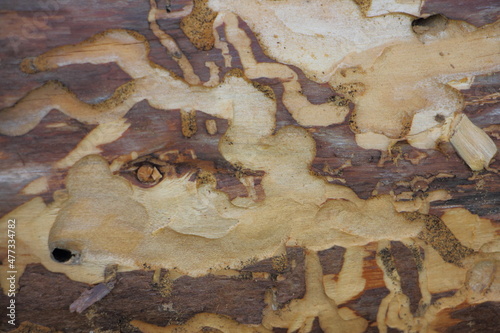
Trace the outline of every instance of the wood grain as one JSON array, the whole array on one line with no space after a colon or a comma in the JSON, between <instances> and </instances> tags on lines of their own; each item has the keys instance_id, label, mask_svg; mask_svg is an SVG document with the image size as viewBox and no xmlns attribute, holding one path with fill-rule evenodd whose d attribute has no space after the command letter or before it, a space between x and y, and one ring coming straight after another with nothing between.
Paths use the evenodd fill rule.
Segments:
<instances>
[{"instance_id":1,"label":"wood grain","mask_svg":"<svg viewBox=\"0 0 500 333\"><path fill-rule=\"evenodd\" d=\"M88 286L68 279L64 275L50 272L40 265L31 265L22 276L18 296L18 322L27 321L67 332L107 331L139 332L129 324L130 320L137 319L161 326L184 322L198 312L212 312L227 315L242 323L257 324L261 323L265 290L275 288L281 305L304 295L303 251L292 247L288 252L288 261L296 261L296 267L281 273L283 280L276 280L277 273L268 262L260 262L244 269L238 277L205 276L200 278L182 277L174 282L171 296L164 298L151 282L152 271L139 271L119 274L117 287L85 315L69 313L69 306ZM49 72L27 75L18 70L22 58L37 55L59 45L73 44L107 28L123 28L135 30L146 36L151 45L151 59L178 74L183 74L152 34L147 23L148 1L94 1L56 0L52 1L0 0L0 109L11 105L31 90L49 80L61 80L84 101L94 102L111 95L113 90L130 79L117 65L72 65ZM311 168L317 174L331 177L332 182L349 186L362 198L369 198L375 189L381 194L412 191L416 198L436 189L447 189L452 196L451 200L432 203L431 213L440 215L448 208L461 207L500 224L500 175L491 171L473 173L446 143L437 151L419 151L405 143L398 144L391 159L379 166L380 151L364 150L357 146L349 126L345 124L309 128L317 143L317 153ZM32 131L20 137L0 136L0 217L33 197L19 193L30 182L42 176L48 177L50 190L42 196L47 203L51 201L53 192L63 188L67 169L52 169L52 165L67 155L94 126L82 124L54 110ZM245 195L245 189L235 175L238 171L222 158L216 144L227 127L226 121L215 119L219 133L211 136L205 129L205 121L212 118L197 111L197 133L188 139L182 136L180 112L166 112L154 109L144 101L133 107L126 116L131 125L122 139L102 147L102 155L109 160L134 151L143 156L176 149L187 156L192 149L198 158L177 165L179 173L192 168L207 167L215 171L219 187L233 197ZM443 315L442 332L493 332L500 327L499 303L489 302L460 308ZM441 13L451 18L465 20L479 26L499 19L500 7L497 1L428 0L422 10L427 13ZM477 77L472 87L464 92L466 101L470 102L464 111L475 124L482 128L500 123L500 100L485 104L475 101L500 89L500 72L489 76ZM375 246L371 256L365 258L364 276L370 281L362 295L345 305L374 324L380 300L388 293L381 280L383 275L374 260ZM223 61L217 50L199 51L189 41L180 28L180 18L158 22L160 26L174 38L191 62L202 80L209 80L209 71L204 65L205 61L213 61L223 69ZM394 243L392 251L397 267L405 282L402 290L410 297L413 313L421 297L411 254L406 247ZM295 68L305 93L313 104L326 102L334 93L328 86L309 81L299 69ZM342 266L342 248L334 248L319 254L326 274L337 274ZM433 180L426 191L411 188L398 182L410 182L416 175L427 178L446 172L454 177ZM279 101L276 121L279 127L297 124ZM241 23L253 40L252 47L259 61L273 61L265 56L249 28ZM258 81L271 87L280 102L284 87L276 80L263 79ZM267 272L270 279L253 279L251 272ZM409 160L423 152L428 156L415 165ZM172 10L179 10L188 0L172 1ZM0 296L0 308L5 309L8 299L2 292ZM235 66L241 68L237 53L231 49ZM11 329L2 318L0 330L5 332ZM491 169L500 169L500 160L491 163ZM499 130L493 140L500 147ZM353 166L339 169L348 160ZM371 325L367 332L377 332L376 326ZM65 124L59 128L49 126L58 123ZM313 332L322 332L317 324Z\"/></svg>"}]
</instances>

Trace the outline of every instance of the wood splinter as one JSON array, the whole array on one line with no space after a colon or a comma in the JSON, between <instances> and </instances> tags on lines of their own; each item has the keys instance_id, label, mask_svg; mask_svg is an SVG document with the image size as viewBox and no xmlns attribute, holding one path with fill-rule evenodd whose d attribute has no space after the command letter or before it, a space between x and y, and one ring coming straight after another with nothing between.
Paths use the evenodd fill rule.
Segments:
<instances>
[{"instance_id":1,"label":"wood splinter","mask_svg":"<svg viewBox=\"0 0 500 333\"><path fill-rule=\"evenodd\" d=\"M74 312L81 313L95 303L99 301L109 294L114 287L116 283L116 279L117 265L110 265L106 267L104 274L105 274L105 282L98 284L91 289L86 290L82 293L78 299L73 302L70 306L70 312Z\"/></svg>"},{"instance_id":2,"label":"wood splinter","mask_svg":"<svg viewBox=\"0 0 500 333\"><path fill-rule=\"evenodd\" d=\"M472 123L466 115L462 114L458 120L453 134L451 137L450 141L459 155L468 165L473 171L479 171L486 167L488 167L492 159L497 154L497 147L493 141L483 130Z\"/></svg>"}]
</instances>

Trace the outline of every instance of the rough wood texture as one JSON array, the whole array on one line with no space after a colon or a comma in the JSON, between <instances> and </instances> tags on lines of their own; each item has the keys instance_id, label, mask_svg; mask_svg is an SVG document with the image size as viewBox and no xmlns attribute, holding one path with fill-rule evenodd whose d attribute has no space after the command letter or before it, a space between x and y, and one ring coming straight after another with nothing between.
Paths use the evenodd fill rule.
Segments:
<instances>
[{"instance_id":1,"label":"rough wood texture","mask_svg":"<svg viewBox=\"0 0 500 333\"><path fill-rule=\"evenodd\" d=\"M295 263L279 270L271 259L251 264L233 276L210 275L196 278L185 276L171 282L169 296L162 295L163 286L153 283L153 270L118 273L116 286L110 294L82 314L70 313L69 307L89 285L68 279L64 274L50 272L39 264L29 265L20 280L17 301L17 324L26 321L64 332L140 332L129 321L138 320L160 326L182 324L196 314L205 312L226 315L243 324L261 324L266 292L274 289L277 305L282 306L303 297L306 291L304 272L304 250L297 248L287 248L286 261ZM147 20L149 5L147 1L16 1L0 0L0 68L2 75L0 90L0 109L10 106L31 90L50 80L60 80L83 101L94 103L112 95L115 89L131 79L116 65L73 65L31 75L23 74L18 68L24 58L38 55L57 46L77 43L107 28L131 29L145 36L151 46L150 59L182 77L182 72L151 31ZM432 202L430 213L440 217L448 208L464 208L499 225L500 221L500 161L494 160L487 171L472 172L447 142L437 150L417 150L403 141L392 148L392 156L383 157L379 151L362 149L356 143L348 123L310 128L318 149L310 170L333 183L345 185L353 189L360 198L367 199L376 191L380 194L411 192L413 198L424 197L433 190L446 189L452 195L450 200ZM242 172L224 159L218 149L218 142L228 126L227 121L196 112L197 131L188 138L184 136L180 113L157 110L144 101L134 106L125 116L131 125L120 140L99 147L107 161L135 152L156 167L154 158L167 151L178 150L170 159L178 175L202 167L215 173L218 188L229 194L231 199L248 194L246 188L238 179ZM63 189L68 168L53 168L54 163L64 158L96 126L83 124L53 109L30 133L15 137L0 135L0 217L36 196L22 193L23 188L39 177L47 177L49 190L41 194L45 202L51 202L54 191ZM500 144L500 110L499 106L500 72L476 78L470 89L462 91L467 105L464 112L477 126L487 129L498 148ZM441 332L493 332L500 327L499 302L488 302L472 305L465 302L438 314L439 324L435 329ZM368 321L367 332L377 332L377 312L382 299L390 293L384 284L383 273L376 261L377 245L372 243L365 246L363 275L368 282L358 297L343 304ZM463 20L479 26L499 20L500 6L496 1L427 0L422 13L440 13L452 19ZM181 18L157 21L161 28L174 38L203 82L208 81L210 74L204 62L212 61L221 68L220 78L228 71L218 49L200 51L193 46L181 29ZM402 291L410 298L410 311L415 314L422 297L414 254L400 242L393 241L390 250L402 282ZM300 69L293 67L298 76L304 93L312 103L324 103L335 94L327 84L319 84L307 79ZM318 253L324 274L338 274L344 264L344 247L334 247ZM278 79L257 79L273 89L277 100L277 126L298 125L282 104L283 86ZM241 26L252 39L252 49L258 61L274 62L264 54L250 28L242 21ZM147 186L138 182L133 175L139 164L122 168L119 173L136 185ZM431 295L433 302L454 294L457 289ZM216 122L217 135L208 134L205 124L208 120ZM170 9L177 12L190 1L172 1ZM262 196L261 172L255 172L257 195ZM243 68L236 51L230 47L234 67ZM13 329L2 314L0 330L7 332ZM0 308L5 310L9 298L1 293ZM46 332L41 328L26 328L15 332ZM313 326L313 332L322 332L317 320Z\"/></svg>"}]
</instances>

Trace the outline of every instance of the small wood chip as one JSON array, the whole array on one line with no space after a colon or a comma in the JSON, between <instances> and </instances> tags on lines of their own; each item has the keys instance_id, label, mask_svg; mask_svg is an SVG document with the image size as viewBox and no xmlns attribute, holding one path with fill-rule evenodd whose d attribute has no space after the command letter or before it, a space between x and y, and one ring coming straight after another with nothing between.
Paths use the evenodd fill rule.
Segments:
<instances>
[{"instance_id":1,"label":"small wood chip","mask_svg":"<svg viewBox=\"0 0 500 333\"><path fill-rule=\"evenodd\" d=\"M218 129L217 128L217 124L215 120L211 119L208 120L207 119L205 123L208 134L213 135L217 134Z\"/></svg>"},{"instance_id":2,"label":"small wood chip","mask_svg":"<svg viewBox=\"0 0 500 333\"><path fill-rule=\"evenodd\" d=\"M157 167L148 163L146 163L139 167L137 171L137 178L140 182L145 183L154 183L160 180L163 176L160 172Z\"/></svg>"}]
</instances>

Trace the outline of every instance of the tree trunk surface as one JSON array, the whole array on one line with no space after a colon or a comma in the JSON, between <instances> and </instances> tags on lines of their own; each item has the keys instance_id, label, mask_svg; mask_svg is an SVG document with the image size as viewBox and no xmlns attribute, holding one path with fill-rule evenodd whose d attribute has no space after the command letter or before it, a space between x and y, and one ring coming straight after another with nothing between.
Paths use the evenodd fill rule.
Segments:
<instances>
[{"instance_id":1,"label":"tree trunk surface","mask_svg":"<svg viewBox=\"0 0 500 333\"><path fill-rule=\"evenodd\" d=\"M69 307L86 290L92 288L88 284L71 280L65 274L52 272L39 263L28 264L20 279L16 295L15 326L8 323L9 317L2 315L0 332L141 332L131 321L139 321L160 327L185 324L197 314L210 313L227 316L227 320L245 326L236 326L235 332L261 325L266 307L266 296L272 289L278 309L285 307L306 294L306 272L307 251L299 247L288 247L283 260L290 264L280 270L272 258L248 264L233 275L211 274L199 277L181 276L170 282L168 293L155 281L153 268L117 273L115 285L109 294L81 313L70 312ZM181 77L183 73L172 55L167 52L150 29L147 18L150 5L147 1L88 1L58 0L48 1L0 0L0 66L2 74L0 89L0 109L11 106L32 90L51 80L61 81L84 102L95 103L111 96L116 89L131 79L117 64L75 64L29 75L20 70L21 61L60 46L78 43L106 29L129 29L144 35L151 47L149 59ZM316 142L316 154L310 168L313 174L332 183L349 187L363 200L376 194L396 196L410 193L410 198L424 198L434 190L447 190L449 199L430 202L430 214L440 217L451 209L463 208L489 222L498 241L500 214L500 162L494 159L487 170L472 171L447 141L434 150L419 150L402 141L397 143L388 154L358 146L347 120L341 124L306 127ZM116 141L99 146L101 156L110 161L134 152L138 165L128 164L116 172L136 186L147 186L138 181L135 173L138 166L154 162L161 154L167 154L178 175L202 169L209 170L216 176L217 189L228 194L230 199L249 196L247 190L239 179L242 171L224 159L217 146L228 125L227 121L196 111L197 131L188 138L180 129L186 125L178 111L164 112L143 101L132 106L126 117L129 127ZM53 109L28 133L18 136L0 135L0 215L12 219L16 216L9 212L40 195L47 205L53 201L54 192L64 189L69 167L55 168L55 163L65 158L96 126L81 122ZM377 259L380 254L376 241L364 245L363 274L366 284L356 296L337 306L347 308L367 321L366 332L378 332L377 317L381 303L390 293ZM500 299L489 299L475 304L467 300L437 313L432 328L439 332L496 332L500 326ZM464 112L475 125L486 130L498 148L500 141L500 106L498 97L500 72L476 77L470 88L461 91L466 104ZM478 27L495 22L499 18L500 8L498 1L427 0L421 10L422 14L441 14L453 20L463 20ZM198 50L180 28L181 17L158 20L161 29L174 39L203 82L209 81L210 73L204 62L213 61L221 70L220 79L229 71L218 49ZM409 312L416 316L423 296L419 284L419 267L411 248L400 241L389 239L390 253L401 282L402 293L408 297ZM318 252L323 274L335 280L347 264L345 247L335 246ZM298 75L303 94L314 104L326 103L334 93L329 85L312 82L298 67L290 66ZM253 80L273 88L277 102L276 123L278 129L297 123L282 103L283 85L278 79L261 78ZM239 25L251 38L253 51L258 62L276 62L266 56L249 26L241 20ZM257 199L265 201L261 182L264 171L246 171L254 178ZM34 194L22 189L42 176L47 181L45 190ZM459 289L453 287L431 295L433 304L458 293ZM6 309L11 299L5 290L0 295L0 314ZM169 5L172 12L180 11L190 1L176 0ZM238 54L230 44L233 68L242 68ZM215 121L217 133L209 134L206 124L208 120ZM323 332L321 322L315 318L311 332ZM22 219L18 216L16 230L23 229ZM387 332L405 331L389 325ZM286 328L275 327L273 332L285 332ZM7 265L7 257L3 250L2 264ZM444 267L437 275L449 275ZM159 273L168 274L166 267Z\"/></svg>"}]
</instances>

